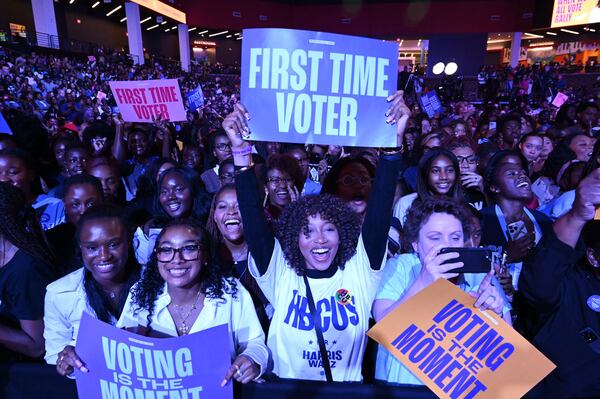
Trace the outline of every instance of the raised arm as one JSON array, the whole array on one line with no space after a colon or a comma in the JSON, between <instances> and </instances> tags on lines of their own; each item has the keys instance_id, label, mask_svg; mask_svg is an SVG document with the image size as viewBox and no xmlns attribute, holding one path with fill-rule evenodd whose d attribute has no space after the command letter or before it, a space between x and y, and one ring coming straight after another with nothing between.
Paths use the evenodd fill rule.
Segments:
<instances>
[{"instance_id":1,"label":"raised arm","mask_svg":"<svg viewBox=\"0 0 600 399\"><path fill-rule=\"evenodd\" d=\"M362 229L363 240L371 266L375 270L380 269L386 250L387 238L392 216L393 201L397 177L402 163L402 147L382 150L370 196ZM396 125L397 142L398 146L402 145L404 133L411 112L403 101L403 91L399 91L387 99L391 104L385 115L387 123Z\"/></svg>"},{"instance_id":2,"label":"raised arm","mask_svg":"<svg viewBox=\"0 0 600 399\"><path fill-rule=\"evenodd\" d=\"M565 276L582 254L584 249L579 239L582 230L586 222L593 219L596 207L600 202L600 169L596 169L579 184L572 209L554 223L553 234L545 235L532 254L526 258L519 280L519 287L521 293L531 305L540 310L547 310L557 305L561 299L561 285Z\"/></svg>"},{"instance_id":3,"label":"raised arm","mask_svg":"<svg viewBox=\"0 0 600 399\"><path fill-rule=\"evenodd\" d=\"M274 236L265 218L261 204L258 188L258 182L252 166L251 145L243 139L249 136L247 121L249 115L246 109L241 103L237 103L233 112L224 119L222 125L232 144L232 151L234 163L236 169L236 189L240 211L244 225L244 236L248 244L249 250L261 275L266 272L274 249Z\"/></svg>"},{"instance_id":4,"label":"raised arm","mask_svg":"<svg viewBox=\"0 0 600 399\"><path fill-rule=\"evenodd\" d=\"M127 153L126 144L124 138L124 121L119 114L113 117L113 121L115 126L115 136L112 147L112 154L115 159L120 162L125 162L127 157Z\"/></svg>"}]
</instances>

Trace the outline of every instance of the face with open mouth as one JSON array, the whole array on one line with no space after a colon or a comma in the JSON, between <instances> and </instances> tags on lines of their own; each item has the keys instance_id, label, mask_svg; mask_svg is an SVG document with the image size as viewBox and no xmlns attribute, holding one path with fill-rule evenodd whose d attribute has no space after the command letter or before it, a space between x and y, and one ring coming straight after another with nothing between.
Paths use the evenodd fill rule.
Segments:
<instances>
[{"instance_id":1,"label":"face with open mouth","mask_svg":"<svg viewBox=\"0 0 600 399\"><path fill-rule=\"evenodd\" d=\"M271 204L281 209L291 202L291 197L287 187L293 186L293 180L288 173L278 169L272 169L267 172L267 182L266 186L269 198Z\"/></svg>"},{"instance_id":2,"label":"face with open mouth","mask_svg":"<svg viewBox=\"0 0 600 399\"><path fill-rule=\"evenodd\" d=\"M448 157L441 155L434 159L431 163L428 173L428 186L432 193L441 195L445 195L449 193L455 183L457 170L456 171L452 161Z\"/></svg>"},{"instance_id":3,"label":"face with open mouth","mask_svg":"<svg viewBox=\"0 0 600 399\"><path fill-rule=\"evenodd\" d=\"M339 248L339 235L337 227L332 223L324 219L318 214L308 217L307 224L300 232L299 237L299 248L306 262L307 269L323 271L328 269L331 265L336 255Z\"/></svg>"},{"instance_id":4,"label":"face with open mouth","mask_svg":"<svg viewBox=\"0 0 600 399\"><path fill-rule=\"evenodd\" d=\"M128 243L126 227L116 218L100 218L86 221L80 228L80 234L79 236L82 259L85 266L91 273L94 279L102 285L119 282L124 272L128 257Z\"/></svg>"},{"instance_id":5,"label":"face with open mouth","mask_svg":"<svg viewBox=\"0 0 600 399\"><path fill-rule=\"evenodd\" d=\"M572 140L569 147L575 154L577 159L581 161L585 162L589 161L590 157L592 156L595 139L584 135L576 135Z\"/></svg>"},{"instance_id":6,"label":"face with open mouth","mask_svg":"<svg viewBox=\"0 0 600 399\"><path fill-rule=\"evenodd\" d=\"M190 188L187 182L181 174L171 171L165 174L162 180L159 190L159 200L163 209L171 218L176 219L181 218L190 213L193 202Z\"/></svg>"},{"instance_id":7,"label":"face with open mouth","mask_svg":"<svg viewBox=\"0 0 600 399\"><path fill-rule=\"evenodd\" d=\"M358 162L351 162L341 168L336 184L336 194L341 198L347 202L351 209L360 214L362 214L366 211L367 203L372 187L372 178L367 168L362 164Z\"/></svg>"},{"instance_id":8,"label":"face with open mouth","mask_svg":"<svg viewBox=\"0 0 600 399\"><path fill-rule=\"evenodd\" d=\"M496 172L495 181L496 183L494 188L503 198L521 200L526 202L531 200L532 196L531 186L531 182L523 168L520 164L508 163L503 163Z\"/></svg>"},{"instance_id":9,"label":"face with open mouth","mask_svg":"<svg viewBox=\"0 0 600 399\"><path fill-rule=\"evenodd\" d=\"M215 200L214 221L219 230L225 239L231 242L238 242L244 239L243 234L243 225L239 209L236 191L233 189L227 189L222 191Z\"/></svg>"},{"instance_id":10,"label":"face with open mouth","mask_svg":"<svg viewBox=\"0 0 600 399\"><path fill-rule=\"evenodd\" d=\"M176 225L167 228L163 233L161 239L156 244L155 249L165 251L169 249L176 250L171 260L167 262L158 262L158 267L160 275L166 282L168 287L183 288L192 288L198 284L202 267L206 260L206 255L203 248L199 246L200 238L197 232L192 227L184 225Z\"/></svg>"}]
</instances>

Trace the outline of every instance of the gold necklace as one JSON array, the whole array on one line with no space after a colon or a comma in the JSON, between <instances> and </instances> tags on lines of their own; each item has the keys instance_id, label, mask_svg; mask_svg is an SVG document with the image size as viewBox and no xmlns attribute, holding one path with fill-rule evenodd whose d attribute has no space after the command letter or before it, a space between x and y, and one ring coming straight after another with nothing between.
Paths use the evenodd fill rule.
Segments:
<instances>
[{"instance_id":1,"label":"gold necklace","mask_svg":"<svg viewBox=\"0 0 600 399\"><path fill-rule=\"evenodd\" d=\"M191 315L192 311L196 309L200 294L200 288L197 293L196 297L191 307L184 317L182 310L183 306L172 303L173 307L180 317L181 321L179 326L175 322L177 331L178 331L179 335L187 335L189 331L190 327L188 326L186 322L190 315Z\"/></svg>"}]
</instances>

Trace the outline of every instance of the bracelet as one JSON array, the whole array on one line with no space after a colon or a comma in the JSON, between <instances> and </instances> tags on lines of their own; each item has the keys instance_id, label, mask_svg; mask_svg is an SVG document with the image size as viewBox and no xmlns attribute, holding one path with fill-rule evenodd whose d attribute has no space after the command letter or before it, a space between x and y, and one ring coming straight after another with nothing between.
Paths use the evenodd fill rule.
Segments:
<instances>
[{"instance_id":1,"label":"bracelet","mask_svg":"<svg viewBox=\"0 0 600 399\"><path fill-rule=\"evenodd\" d=\"M236 176L252 168L253 168L254 164L252 161L249 165L245 166L234 166L234 175L236 175Z\"/></svg>"},{"instance_id":2,"label":"bracelet","mask_svg":"<svg viewBox=\"0 0 600 399\"><path fill-rule=\"evenodd\" d=\"M232 149L232 154L235 156L244 156L248 155L252 153L252 147L250 146L248 146L240 150L236 150Z\"/></svg>"}]
</instances>

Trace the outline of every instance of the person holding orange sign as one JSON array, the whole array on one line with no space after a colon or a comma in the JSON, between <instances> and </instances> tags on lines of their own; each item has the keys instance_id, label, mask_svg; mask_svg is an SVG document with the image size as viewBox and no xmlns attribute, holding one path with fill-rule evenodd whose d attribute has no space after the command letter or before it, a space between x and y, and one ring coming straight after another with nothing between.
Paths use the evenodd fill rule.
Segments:
<instances>
[{"instance_id":1,"label":"person holding orange sign","mask_svg":"<svg viewBox=\"0 0 600 399\"><path fill-rule=\"evenodd\" d=\"M454 247L464 247L470 235L470 221L472 217L465 205L447 197L433 197L425 201L416 201L408 211L404 228L405 240L412 245L413 253L405 254L388 260L373 307L373 315L377 323L398 306L440 278L451 280L476 299L475 306L483 310L488 309L498 314L510 323L510 306L491 268L488 274L454 273L454 269L462 267L464 263L455 261L459 254L455 252L440 253L441 248ZM389 383L421 385L423 384L388 351L380 346L377 354L375 379Z\"/></svg>"}]
</instances>

